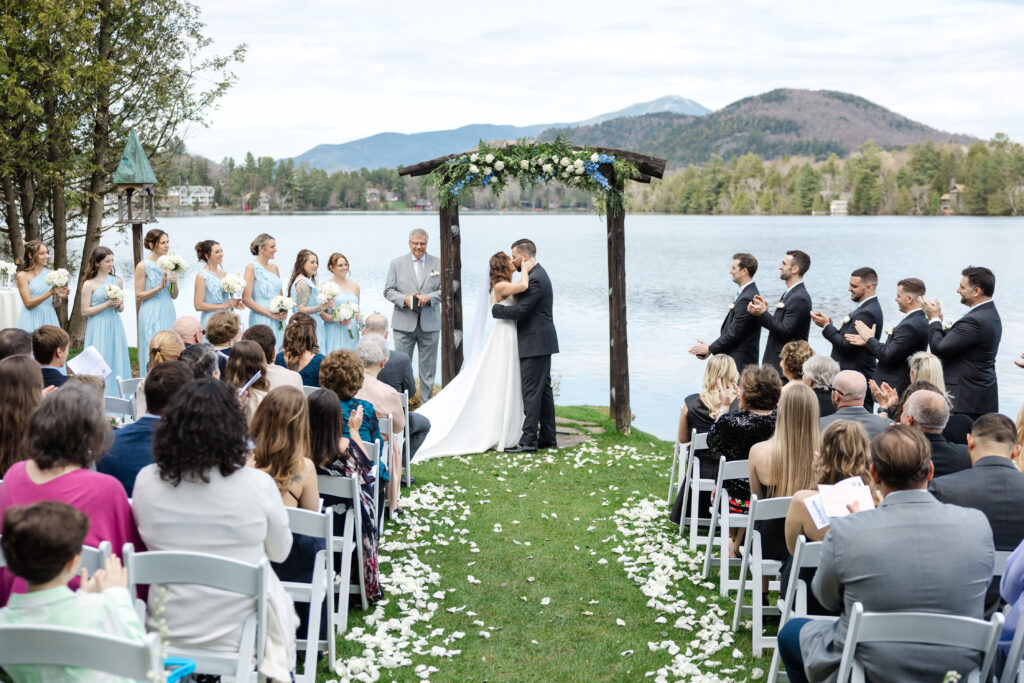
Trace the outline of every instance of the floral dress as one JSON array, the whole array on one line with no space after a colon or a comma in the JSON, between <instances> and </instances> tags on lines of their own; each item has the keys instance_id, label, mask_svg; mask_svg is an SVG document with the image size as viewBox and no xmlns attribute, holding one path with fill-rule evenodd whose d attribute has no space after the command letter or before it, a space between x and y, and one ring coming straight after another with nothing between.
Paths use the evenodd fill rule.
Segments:
<instances>
[{"instance_id":1,"label":"floral dress","mask_svg":"<svg viewBox=\"0 0 1024 683\"><path fill-rule=\"evenodd\" d=\"M748 460L750 448L755 444L770 438L774 435L777 412L773 411L769 414L763 415L749 411L738 411L727 413L719 417L708 433L708 448L724 455L727 461ZM749 479L734 479L723 483L731 498L730 503L731 510L741 514L746 513L750 496Z\"/></svg>"}]
</instances>

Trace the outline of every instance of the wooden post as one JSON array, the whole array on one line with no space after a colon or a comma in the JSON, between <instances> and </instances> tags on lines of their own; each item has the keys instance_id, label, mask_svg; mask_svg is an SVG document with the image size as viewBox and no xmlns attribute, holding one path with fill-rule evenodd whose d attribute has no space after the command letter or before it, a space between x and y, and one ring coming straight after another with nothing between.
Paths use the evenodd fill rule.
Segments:
<instances>
[{"instance_id":1,"label":"wooden post","mask_svg":"<svg viewBox=\"0 0 1024 683\"><path fill-rule=\"evenodd\" d=\"M632 416L630 405L628 356L625 257L624 213L622 199L624 181L620 178L614 178L614 192L618 194L618 209L613 211L610 207L607 216L607 243L609 298L610 387L610 412L620 433L629 436Z\"/></svg>"},{"instance_id":2,"label":"wooden post","mask_svg":"<svg viewBox=\"0 0 1024 683\"><path fill-rule=\"evenodd\" d=\"M441 207L439 211L440 223L441 255L442 272L441 285L442 326L441 331L442 361L442 384L447 385L458 373L463 363L463 329L461 271L461 236L459 232L459 220L458 205L454 204L448 207Z\"/></svg>"}]
</instances>

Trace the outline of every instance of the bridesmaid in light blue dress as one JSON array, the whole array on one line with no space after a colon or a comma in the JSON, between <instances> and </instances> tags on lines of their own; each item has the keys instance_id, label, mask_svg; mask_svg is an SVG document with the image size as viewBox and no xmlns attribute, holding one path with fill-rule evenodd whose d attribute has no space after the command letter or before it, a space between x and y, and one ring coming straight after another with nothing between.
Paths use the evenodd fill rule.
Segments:
<instances>
[{"instance_id":1,"label":"bridesmaid in light blue dress","mask_svg":"<svg viewBox=\"0 0 1024 683\"><path fill-rule=\"evenodd\" d=\"M314 321L315 325L318 348L323 348L326 343L325 328L324 320L320 316L332 304L319 304L317 300L319 293L315 280L318 267L318 256L310 250L304 249L298 253L289 284L289 296L295 300L297 311L306 314Z\"/></svg>"},{"instance_id":2,"label":"bridesmaid in light blue dress","mask_svg":"<svg viewBox=\"0 0 1024 683\"><path fill-rule=\"evenodd\" d=\"M320 315L325 321L326 344L321 346L321 353L326 355L335 350L342 349L354 349L360 338L358 323L354 320L344 323L332 320L329 311ZM332 274L332 281L342 290L333 301L332 308L342 303L352 303L359 304L360 290L358 284L348 278L349 270L349 263L347 258L342 254L335 252L331 256L328 262L328 269Z\"/></svg>"},{"instance_id":3,"label":"bridesmaid in light blue dress","mask_svg":"<svg viewBox=\"0 0 1024 683\"><path fill-rule=\"evenodd\" d=\"M243 308L241 299L231 299L221 286L221 281L227 274L222 267L223 257L223 250L220 244L213 240L205 240L196 244L195 248L198 260L206 264L205 268L199 271L196 276L194 292L194 307L200 314L201 326L205 331L209 317L217 312Z\"/></svg>"},{"instance_id":4,"label":"bridesmaid in light blue dress","mask_svg":"<svg viewBox=\"0 0 1024 683\"><path fill-rule=\"evenodd\" d=\"M159 268L156 263L158 258L169 253L169 236L161 229L152 229L145 235L144 246L151 251L135 268L134 280L136 300L141 302L138 313L138 324L139 340L138 357L141 377L145 376L148 363L150 339L159 331L172 329L176 316L173 300L178 296L177 273L167 273Z\"/></svg>"},{"instance_id":5,"label":"bridesmaid in light blue dress","mask_svg":"<svg viewBox=\"0 0 1024 683\"><path fill-rule=\"evenodd\" d=\"M120 396L116 377L124 379L132 377L125 331L120 316L123 309L123 301L108 300L103 287L109 285L123 286L121 278L113 275L114 253L108 248L100 246L95 248L92 253L82 290L82 312L87 321L84 347L94 346L110 367L112 372L105 380L105 396Z\"/></svg>"},{"instance_id":6,"label":"bridesmaid in light blue dress","mask_svg":"<svg viewBox=\"0 0 1024 683\"><path fill-rule=\"evenodd\" d=\"M260 233L250 245L250 252L257 257L257 261L246 266L244 277L246 285L243 295L243 302L250 310L248 326L263 324L269 326L275 334L275 345L279 349L283 346L283 328L289 312L272 312L269 308L271 299L282 294L282 283L278 268L275 264L270 263L277 251L276 240L266 233Z\"/></svg>"},{"instance_id":7,"label":"bridesmaid in light blue dress","mask_svg":"<svg viewBox=\"0 0 1024 683\"><path fill-rule=\"evenodd\" d=\"M18 317L18 328L31 333L40 326L47 325L60 326L54 306L55 297L66 297L70 294L67 287L51 287L45 283L46 276L52 271L48 268L49 252L45 244L38 240L32 240L25 244L25 255L16 275L16 281L24 306Z\"/></svg>"}]
</instances>

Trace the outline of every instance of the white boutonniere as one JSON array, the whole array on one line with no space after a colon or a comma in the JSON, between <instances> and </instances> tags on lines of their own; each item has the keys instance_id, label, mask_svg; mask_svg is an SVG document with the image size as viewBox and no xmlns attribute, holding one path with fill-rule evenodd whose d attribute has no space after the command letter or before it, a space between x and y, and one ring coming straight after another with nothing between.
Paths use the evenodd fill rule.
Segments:
<instances>
[{"instance_id":1,"label":"white boutonniere","mask_svg":"<svg viewBox=\"0 0 1024 683\"><path fill-rule=\"evenodd\" d=\"M849 323L851 319L850 315L846 315L841 321L843 325L845 325Z\"/></svg>"},{"instance_id":2,"label":"white boutonniere","mask_svg":"<svg viewBox=\"0 0 1024 683\"><path fill-rule=\"evenodd\" d=\"M732 303L728 305L729 310L733 310L735 306L735 303Z\"/></svg>"},{"instance_id":3,"label":"white boutonniere","mask_svg":"<svg viewBox=\"0 0 1024 683\"><path fill-rule=\"evenodd\" d=\"M884 331L887 336L892 335L895 328L891 326L887 328Z\"/></svg>"},{"instance_id":4,"label":"white boutonniere","mask_svg":"<svg viewBox=\"0 0 1024 683\"><path fill-rule=\"evenodd\" d=\"M782 301L781 301L777 303L775 307L777 309L782 309L785 307L785 303Z\"/></svg>"},{"instance_id":5,"label":"white boutonniere","mask_svg":"<svg viewBox=\"0 0 1024 683\"><path fill-rule=\"evenodd\" d=\"M949 330L953 325L953 321L946 321L942 324L945 330Z\"/></svg>"},{"instance_id":6,"label":"white boutonniere","mask_svg":"<svg viewBox=\"0 0 1024 683\"><path fill-rule=\"evenodd\" d=\"M440 273L436 270L431 270L430 272L430 276L433 277L440 275L438 274Z\"/></svg>"}]
</instances>

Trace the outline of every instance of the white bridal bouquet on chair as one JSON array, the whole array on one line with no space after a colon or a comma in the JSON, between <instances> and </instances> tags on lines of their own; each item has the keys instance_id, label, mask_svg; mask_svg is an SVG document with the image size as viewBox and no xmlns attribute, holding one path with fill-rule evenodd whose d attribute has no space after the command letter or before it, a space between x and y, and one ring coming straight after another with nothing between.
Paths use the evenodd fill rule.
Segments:
<instances>
[{"instance_id":1,"label":"white bridal bouquet on chair","mask_svg":"<svg viewBox=\"0 0 1024 683\"><path fill-rule=\"evenodd\" d=\"M296 303L292 298L279 295L272 298L269 303L269 308L273 313L290 312L296 307ZM278 319L278 329L282 330L284 326L284 322Z\"/></svg>"}]
</instances>

